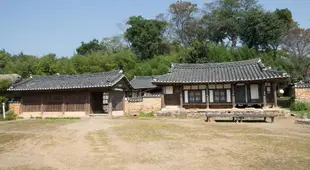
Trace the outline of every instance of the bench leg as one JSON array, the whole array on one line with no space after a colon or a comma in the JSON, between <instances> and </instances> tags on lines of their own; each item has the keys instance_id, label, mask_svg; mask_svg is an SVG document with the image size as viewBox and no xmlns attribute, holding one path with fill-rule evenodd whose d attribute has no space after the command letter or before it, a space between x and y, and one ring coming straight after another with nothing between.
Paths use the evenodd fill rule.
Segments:
<instances>
[{"instance_id":1,"label":"bench leg","mask_svg":"<svg viewBox=\"0 0 310 170\"><path fill-rule=\"evenodd\" d=\"M264 117L264 121L266 121L266 117Z\"/></svg>"},{"instance_id":2,"label":"bench leg","mask_svg":"<svg viewBox=\"0 0 310 170\"><path fill-rule=\"evenodd\" d=\"M243 118L240 118L240 123L244 122L243 121Z\"/></svg>"},{"instance_id":3,"label":"bench leg","mask_svg":"<svg viewBox=\"0 0 310 170\"><path fill-rule=\"evenodd\" d=\"M206 122L208 122L208 117L206 116L204 120Z\"/></svg>"},{"instance_id":4,"label":"bench leg","mask_svg":"<svg viewBox=\"0 0 310 170\"><path fill-rule=\"evenodd\" d=\"M274 123L274 117L271 117L271 123Z\"/></svg>"},{"instance_id":5,"label":"bench leg","mask_svg":"<svg viewBox=\"0 0 310 170\"><path fill-rule=\"evenodd\" d=\"M231 117L234 119L231 121L235 121L235 117Z\"/></svg>"}]
</instances>

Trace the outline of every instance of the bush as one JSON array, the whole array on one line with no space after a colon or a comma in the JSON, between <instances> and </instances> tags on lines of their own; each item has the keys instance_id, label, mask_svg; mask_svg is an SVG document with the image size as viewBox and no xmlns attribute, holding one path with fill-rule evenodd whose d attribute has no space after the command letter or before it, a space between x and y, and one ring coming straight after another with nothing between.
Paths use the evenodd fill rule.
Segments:
<instances>
[{"instance_id":1,"label":"bush","mask_svg":"<svg viewBox=\"0 0 310 170\"><path fill-rule=\"evenodd\" d=\"M6 111L6 116L4 120L3 118L3 114L2 116L1 114L0 121L4 121L15 120L17 119L17 115L13 112L12 111L8 111L7 113Z\"/></svg>"},{"instance_id":2,"label":"bush","mask_svg":"<svg viewBox=\"0 0 310 170\"><path fill-rule=\"evenodd\" d=\"M153 112L149 113L145 113L143 112L139 114L139 117L154 117L154 113Z\"/></svg>"},{"instance_id":3,"label":"bush","mask_svg":"<svg viewBox=\"0 0 310 170\"><path fill-rule=\"evenodd\" d=\"M36 116L35 119L42 119L42 117L40 116Z\"/></svg>"},{"instance_id":4,"label":"bush","mask_svg":"<svg viewBox=\"0 0 310 170\"><path fill-rule=\"evenodd\" d=\"M293 111L299 111L308 110L309 108L307 105L307 104L300 102L295 102L291 105L290 109Z\"/></svg>"}]
</instances>

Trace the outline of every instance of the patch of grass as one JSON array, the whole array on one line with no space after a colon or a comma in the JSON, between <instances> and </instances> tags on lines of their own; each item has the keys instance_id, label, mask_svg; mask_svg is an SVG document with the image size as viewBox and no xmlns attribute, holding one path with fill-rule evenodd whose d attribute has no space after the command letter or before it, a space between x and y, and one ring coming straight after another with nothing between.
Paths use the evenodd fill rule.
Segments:
<instances>
[{"instance_id":1,"label":"patch of grass","mask_svg":"<svg viewBox=\"0 0 310 170\"><path fill-rule=\"evenodd\" d=\"M10 150L11 147L14 147L14 144L22 139L23 139L27 136L23 134L13 133L15 134L1 133L0 134L0 153L6 149Z\"/></svg>"},{"instance_id":2,"label":"patch of grass","mask_svg":"<svg viewBox=\"0 0 310 170\"><path fill-rule=\"evenodd\" d=\"M153 112L147 113L142 112L142 113L139 114L139 117L154 117L154 113Z\"/></svg>"},{"instance_id":3,"label":"patch of grass","mask_svg":"<svg viewBox=\"0 0 310 170\"><path fill-rule=\"evenodd\" d=\"M76 122L76 120L25 120L23 121L16 121L8 122L1 124L0 125L0 129L4 129L7 131L23 131L40 130L46 130L58 128L60 126Z\"/></svg>"},{"instance_id":4,"label":"patch of grass","mask_svg":"<svg viewBox=\"0 0 310 170\"><path fill-rule=\"evenodd\" d=\"M106 131L100 130L92 132L91 132L86 135L85 138L91 142L92 146L93 146L95 151L100 151L99 147L100 148L102 146L106 146L108 143L108 138L105 132Z\"/></svg>"},{"instance_id":5,"label":"patch of grass","mask_svg":"<svg viewBox=\"0 0 310 170\"><path fill-rule=\"evenodd\" d=\"M291 111L294 113L299 117L301 117L306 113L308 118L310 118L310 110L304 110L302 111Z\"/></svg>"},{"instance_id":6,"label":"patch of grass","mask_svg":"<svg viewBox=\"0 0 310 170\"><path fill-rule=\"evenodd\" d=\"M78 117L46 117L43 119L56 120L78 120L82 118Z\"/></svg>"}]
</instances>

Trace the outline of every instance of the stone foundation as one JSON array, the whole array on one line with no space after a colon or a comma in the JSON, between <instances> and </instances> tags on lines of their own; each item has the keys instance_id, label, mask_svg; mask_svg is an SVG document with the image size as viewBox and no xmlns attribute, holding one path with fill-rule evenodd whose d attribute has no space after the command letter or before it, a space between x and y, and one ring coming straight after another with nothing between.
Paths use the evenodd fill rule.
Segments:
<instances>
[{"instance_id":1,"label":"stone foundation","mask_svg":"<svg viewBox=\"0 0 310 170\"><path fill-rule=\"evenodd\" d=\"M157 116L161 116L179 118L203 118L206 112L211 113L219 114L226 113L232 113L230 114L239 113L244 113L248 114L255 113L259 113L272 114L278 116L289 116L290 114L289 110L282 109L278 108L270 109L182 109L178 108L178 109L171 110L173 109L166 109L168 110L162 109L163 110L157 112L156 115Z\"/></svg>"}]
</instances>

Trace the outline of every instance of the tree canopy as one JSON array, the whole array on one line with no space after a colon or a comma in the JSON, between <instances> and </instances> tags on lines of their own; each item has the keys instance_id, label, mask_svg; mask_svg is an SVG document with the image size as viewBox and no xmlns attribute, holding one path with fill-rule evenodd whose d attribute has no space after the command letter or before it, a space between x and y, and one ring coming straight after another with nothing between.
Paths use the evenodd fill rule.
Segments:
<instances>
[{"instance_id":1,"label":"tree canopy","mask_svg":"<svg viewBox=\"0 0 310 170\"><path fill-rule=\"evenodd\" d=\"M4 49L0 51L0 74L15 73L25 77L32 75L79 74L113 70L122 66L126 75L130 79L135 75L157 75L167 73L171 62L203 63L210 62L221 62L243 60L260 57L267 66L288 72L291 76L293 81L307 80L310 70L310 34L309 28L299 28L297 23L293 20L291 11L287 9L277 9L273 11L264 9L257 0L216 0L200 6L189 1L177 1L167 6L167 10L160 14L154 19L141 16L130 16L126 22L127 28L121 35L110 37L99 37L88 42L82 42L80 46L76 48L76 54L69 57L62 57L52 53L42 56L21 53L17 54L11 54Z\"/></svg>"}]
</instances>

